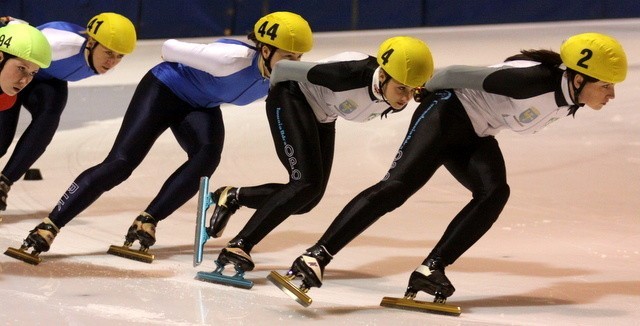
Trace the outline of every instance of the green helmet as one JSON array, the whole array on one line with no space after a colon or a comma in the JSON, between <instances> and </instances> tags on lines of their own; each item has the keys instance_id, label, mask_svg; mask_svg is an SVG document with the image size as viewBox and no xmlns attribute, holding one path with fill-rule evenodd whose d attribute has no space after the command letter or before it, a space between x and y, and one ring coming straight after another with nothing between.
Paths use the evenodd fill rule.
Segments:
<instances>
[{"instance_id":1,"label":"green helmet","mask_svg":"<svg viewBox=\"0 0 640 326\"><path fill-rule=\"evenodd\" d=\"M420 87L432 76L434 69L434 65L432 55L429 48L426 43L416 38L407 36L397 36L385 40L380 46L377 55L377 62L392 78L405 85L413 87Z\"/></svg>"},{"instance_id":2,"label":"green helmet","mask_svg":"<svg viewBox=\"0 0 640 326\"><path fill-rule=\"evenodd\" d=\"M598 33L585 33L575 35L566 40L561 46L560 53L563 63L569 68L586 75L608 83L617 83L621 82L625 79L627 72L627 60L625 52L619 42L615 39L609 36Z\"/></svg>"},{"instance_id":3,"label":"green helmet","mask_svg":"<svg viewBox=\"0 0 640 326\"><path fill-rule=\"evenodd\" d=\"M41 68L46 68L50 66L52 56L50 44L42 32L35 28L27 24L15 23L0 28L0 51L10 54L22 59L35 63Z\"/></svg>"}]
</instances>

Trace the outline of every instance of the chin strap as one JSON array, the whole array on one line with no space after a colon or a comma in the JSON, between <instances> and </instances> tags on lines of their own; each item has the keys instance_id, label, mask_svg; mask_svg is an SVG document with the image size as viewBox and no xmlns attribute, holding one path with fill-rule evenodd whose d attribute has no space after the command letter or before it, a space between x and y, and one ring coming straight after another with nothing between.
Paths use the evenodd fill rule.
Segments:
<instances>
[{"instance_id":1,"label":"chin strap","mask_svg":"<svg viewBox=\"0 0 640 326\"><path fill-rule=\"evenodd\" d=\"M98 43L97 40L91 48L89 48L85 47L85 50L88 51L87 61L89 65L89 66L96 74L100 74L99 73L95 67L93 60L93 52L96 47L97 47Z\"/></svg>"},{"instance_id":2,"label":"chin strap","mask_svg":"<svg viewBox=\"0 0 640 326\"><path fill-rule=\"evenodd\" d=\"M271 65L271 61L276 51L276 48L272 47L268 47L270 48L270 53L268 57L266 58L262 55L262 51L260 50L260 55L263 61L263 70L264 68L268 72L269 76L265 76L267 75L262 70L263 77L267 78L271 76L272 70ZM261 49L263 45L259 46L259 49Z\"/></svg>"},{"instance_id":3,"label":"chin strap","mask_svg":"<svg viewBox=\"0 0 640 326\"><path fill-rule=\"evenodd\" d=\"M567 71L567 80L569 89L571 90L570 95L573 105L570 106L568 115L575 116L576 111L584 105L584 104L579 103L579 96L584 88L586 81L584 81L579 87L575 87L573 81L577 73L572 71Z\"/></svg>"}]
</instances>

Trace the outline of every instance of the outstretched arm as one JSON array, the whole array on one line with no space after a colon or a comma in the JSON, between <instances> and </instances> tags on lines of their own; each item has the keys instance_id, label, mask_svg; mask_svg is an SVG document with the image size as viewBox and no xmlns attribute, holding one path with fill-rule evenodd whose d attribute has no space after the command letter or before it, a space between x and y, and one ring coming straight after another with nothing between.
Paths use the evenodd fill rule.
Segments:
<instances>
[{"instance_id":1,"label":"outstretched arm","mask_svg":"<svg viewBox=\"0 0 640 326\"><path fill-rule=\"evenodd\" d=\"M270 85L272 86L280 82L286 81L288 80L302 82L309 82L307 76L310 70L317 65L317 63L311 62L306 62L286 60L279 60L275 65L270 77Z\"/></svg>"},{"instance_id":2,"label":"outstretched arm","mask_svg":"<svg viewBox=\"0 0 640 326\"><path fill-rule=\"evenodd\" d=\"M215 76L227 76L251 65L255 52L248 47L236 44L220 43L200 44L180 41L171 39L164 42L162 49L162 57L164 61L175 62L203 71Z\"/></svg>"},{"instance_id":3,"label":"outstretched arm","mask_svg":"<svg viewBox=\"0 0 640 326\"><path fill-rule=\"evenodd\" d=\"M425 84L425 88L429 91L434 91L442 89L454 89L463 88L480 90L484 90L484 82L487 77L493 73L504 68L505 67L482 67L458 65L454 65L435 72L437 73Z\"/></svg>"}]
</instances>

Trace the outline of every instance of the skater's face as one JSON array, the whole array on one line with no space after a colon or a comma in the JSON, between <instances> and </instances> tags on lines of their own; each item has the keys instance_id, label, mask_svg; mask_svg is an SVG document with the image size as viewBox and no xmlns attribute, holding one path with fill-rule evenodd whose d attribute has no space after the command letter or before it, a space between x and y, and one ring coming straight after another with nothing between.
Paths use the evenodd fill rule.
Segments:
<instances>
[{"instance_id":1,"label":"skater's face","mask_svg":"<svg viewBox=\"0 0 640 326\"><path fill-rule=\"evenodd\" d=\"M409 102L413 97L413 92L414 88L403 84L399 82L387 75L383 73L385 75L384 78L389 78L389 82L385 83L382 90L384 97L390 105L394 110L400 110L405 108Z\"/></svg>"},{"instance_id":2,"label":"skater's face","mask_svg":"<svg viewBox=\"0 0 640 326\"><path fill-rule=\"evenodd\" d=\"M87 51L87 56L91 55L93 64L95 69L99 74L103 74L118 65L125 55L114 51L109 49L98 43L92 39L88 41L86 48L93 50Z\"/></svg>"},{"instance_id":3,"label":"skater's face","mask_svg":"<svg viewBox=\"0 0 640 326\"><path fill-rule=\"evenodd\" d=\"M31 82L36 73L39 71L39 66L29 61L15 57L7 60L4 66L0 72L0 87L3 93L11 96L15 96L19 92ZM0 59L4 59L4 55L0 53Z\"/></svg>"},{"instance_id":4,"label":"skater's face","mask_svg":"<svg viewBox=\"0 0 640 326\"><path fill-rule=\"evenodd\" d=\"M265 64L269 64L272 70L277 62L283 60L300 61L303 55L302 53L293 52L282 50L283 49L274 48L274 52L269 62L265 62ZM267 46L262 46L262 54L263 58L268 58L271 54L271 49ZM270 75L265 68L265 72L267 72L267 78Z\"/></svg>"},{"instance_id":5,"label":"skater's face","mask_svg":"<svg viewBox=\"0 0 640 326\"><path fill-rule=\"evenodd\" d=\"M591 108L595 110L600 110L606 105L608 101L615 98L614 84L601 81L591 82L586 82L581 75L576 75L574 79L574 83L578 87L582 83L586 83L579 96L578 101L579 103L583 103Z\"/></svg>"}]
</instances>

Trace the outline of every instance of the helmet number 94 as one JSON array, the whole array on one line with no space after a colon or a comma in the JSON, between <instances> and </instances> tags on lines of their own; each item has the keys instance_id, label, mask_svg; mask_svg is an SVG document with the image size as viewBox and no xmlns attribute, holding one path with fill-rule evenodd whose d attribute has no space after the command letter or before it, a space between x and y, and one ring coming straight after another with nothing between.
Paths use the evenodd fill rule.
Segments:
<instances>
[{"instance_id":1,"label":"helmet number 94","mask_svg":"<svg viewBox=\"0 0 640 326\"><path fill-rule=\"evenodd\" d=\"M269 27L269 21L265 21L258 29L258 33L263 37L266 35L270 37L272 41L276 39L277 35L277 31L279 27L279 26L278 22Z\"/></svg>"},{"instance_id":2,"label":"helmet number 94","mask_svg":"<svg viewBox=\"0 0 640 326\"><path fill-rule=\"evenodd\" d=\"M589 49L584 48L581 52L582 55L584 55L582 59L578 60L577 65L583 68L588 69L588 65L585 62L592 58L593 54L593 52Z\"/></svg>"},{"instance_id":3,"label":"helmet number 94","mask_svg":"<svg viewBox=\"0 0 640 326\"><path fill-rule=\"evenodd\" d=\"M98 20L97 18L93 18L89 23L88 22L87 29L94 34L97 34L98 30L104 21L102 20Z\"/></svg>"},{"instance_id":4,"label":"helmet number 94","mask_svg":"<svg viewBox=\"0 0 640 326\"><path fill-rule=\"evenodd\" d=\"M5 35L3 34L1 34L0 37L0 47L5 46L3 47L9 48L11 44L12 37L9 37L5 39Z\"/></svg>"}]
</instances>

